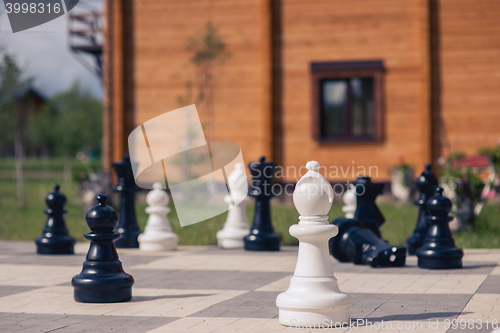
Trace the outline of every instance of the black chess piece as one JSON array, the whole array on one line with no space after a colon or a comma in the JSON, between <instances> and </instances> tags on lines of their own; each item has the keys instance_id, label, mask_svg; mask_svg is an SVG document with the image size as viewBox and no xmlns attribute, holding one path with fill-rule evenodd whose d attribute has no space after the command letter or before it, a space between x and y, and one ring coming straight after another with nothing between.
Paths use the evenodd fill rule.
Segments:
<instances>
[{"instance_id":1,"label":"black chess piece","mask_svg":"<svg viewBox=\"0 0 500 333\"><path fill-rule=\"evenodd\" d=\"M35 239L38 254L74 254L74 245L75 241L68 233L63 216L67 211L63 209L66 203L66 198L64 194L59 192L60 186L54 183L53 188L55 190L47 195L45 201L48 208L44 211L48 216L42 235Z\"/></svg>"},{"instance_id":2,"label":"black chess piece","mask_svg":"<svg viewBox=\"0 0 500 333\"><path fill-rule=\"evenodd\" d=\"M120 199L119 222L116 231L122 235L115 243L116 248L139 248L138 238L140 231L137 222L135 208L135 193L139 189L135 182L130 159L129 154L123 154L123 161L113 163L113 168L114 168L118 178L118 184L113 189L113 191L120 193Z\"/></svg>"},{"instance_id":3,"label":"black chess piece","mask_svg":"<svg viewBox=\"0 0 500 333\"><path fill-rule=\"evenodd\" d=\"M91 231L86 233L84 237L91 242L89 250L81 273L73 277L72 282L74 289L74 298L77 302L90 303L103 303L124 302L130 300L132 296L132 287L134 280L132 276L124 272L115 247L114 242L121 235L113 231L117 224L118 216L116 211L111 207L106 205L107 196L99 194L96 198L99 204L91 208L86 215L86 222Z\"/></svg>"},{"instance_id":4,"label":"black chess piece","mask_svg":"<svg viewBox=\"0 0 500 333\"><path fill-rule=\"evenodd\" d=\"M420 194L418 199L413 203L419 207L419 212L415 228L411 237L406 240L407 248L409 254L415 254L417 249L423 245L430 224L427 220L427 200L435 194L435 190L438 185L437 179L431 169L432 168L431 164L425 164L425 170L416 180L416 185Z\"/></svg>"},{"instance_id":5,"label":"black chess piece","mask_svg":"<svg viewBox=\"0 0 500 333\"><path fill-rule=\"evenodd\" d=\"M428 212L427 219L430 224L423 246L415 252L418 258L418 265L420 268L441 269L447 269L462 268L462 264L463 250L455 246L454 240L449 228L449 222L453 219L449 214L452 208L452 203L448 198L442 195L443 189L437 186L436 190L437 194L427 200L427 210Z\"/></svg>"},{"instance_id":6,"label":"black chess piece","mask_svg":"<svg viewBox=\"0 0 500 333\"><path fill-rule=\"evenodd\" d=\"M274 231L271 219L270 200L274 195L272 192L272 182L275 174L276 162L265 162L265 157L261 156L259 162L252 162L248 164L252 177L252 181L249 191L249 195L255 198L255 205L253 221L249 235L244 237L244 249L248 251L280 251L280 237Z\"/></svg>"},{"instance_id":7,"label":"black chess piece","mask_svg":"<svg viewBox=\"0 0 500 333\"><path fill-rule=\"evenodd\" d=\"M373 183L370 177L366 176L361 176L351 183L356 187L357 204L353 219L361 221L365 227L371 230L379 237L381 237L379 229L381 225L385 222L385 219L375 203L377 196L383 193L383 183Z\"/></svg>"},{"instance_id":8,"label":"black chess piece","mask_svg":"<svg viewBox=\"0 0 500 333\"><path fill-rule=\"evenodd\" d=\"M364 227L364 224L359 220L340 217L331 222L339 228L338 235L330 239L329 244L330 254L338 260L342 262L352 262L356 264L360 264L369 265L373 267L397 267L405 265L406 255L406 248L402 246L392 246L375 234L373 230Z\"/></svg>"}]
</instances>

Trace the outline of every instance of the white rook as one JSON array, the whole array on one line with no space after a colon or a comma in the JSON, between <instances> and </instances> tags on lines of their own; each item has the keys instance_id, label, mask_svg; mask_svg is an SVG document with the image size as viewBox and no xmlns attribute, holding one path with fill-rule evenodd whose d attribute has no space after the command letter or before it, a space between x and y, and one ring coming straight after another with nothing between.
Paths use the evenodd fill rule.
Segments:
<instances>
[{"instance_id":1,"label":"white rook","mask_svg":"<svg viewBox=\"0 0 500 333\"><path fill-rule=\"evenodd\" d=\"M148 206L145 211L149 214L149 217L144 232L138 236L140 250L145 251L167 251L176 249L178 241L178 236L172 232L167 216L167 213L171 210L167 207L169 200L169 198L166 192L162 190L162 184L158 182L153 184L153 190L148 193L146 200Z\"/></svg>"},{"instance_id":2,"label":"white rook","mask_svg":"<svg viewBox=\"0 0 500 333\"><path fill-rule=\"evenodd\" d=\"M228 184L231 195L227 195L224 199L229 206L229 210L226 222L222 230L218 231L217 235L218 245L223 248L243 248L244 245L243 238L249 234L249 228L246 216L246 204L248 200L248 182L244 167L241 163L235 163L235 170L228 176ZM233 202L238 202L240 203L234 206Z\"/></svg>"},{"instance_id":3,"label":"white rook","mask_svg":"<svg viewBox=\"0 0 500 333\"><path fill-rule=\"evenodd\" d=\"M337 235L338 229L335 225L329 224L327 215L333 202L333 189L327 180L317 171L321 165L315 161L309 161L306 166L309 171L300 179L293 194L293 202L300 215L298 224L292 225L289 230L290 234L299 240L298 258L294 275L291 279L288 290L278 295L276 304L279 309L279 320L282 325L292 326L300 324L315 327L337 326L349 321L349 309L352 301L348 295L340 291L331 264L328 246L329 239Z\"/></svg>"}]
</instances>

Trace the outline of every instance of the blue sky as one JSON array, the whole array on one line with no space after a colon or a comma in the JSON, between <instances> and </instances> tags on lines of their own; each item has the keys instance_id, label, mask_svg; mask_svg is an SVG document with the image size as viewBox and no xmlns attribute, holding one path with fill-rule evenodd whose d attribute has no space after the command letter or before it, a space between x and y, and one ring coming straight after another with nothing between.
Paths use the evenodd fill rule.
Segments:
<instances>
[{"instance_id":1,"label":"blue sky","mask_svg":"<svg viewBox=\"0 0 500 333\"><path fill-rule=\"evenodd\" d=\"M10 53L16 54L20 64L25 68L28 75L35 77L35 86L47 96L66 90L75 80L79 80L83 86L88 88L95 96L102 97L102 86L97 77L81 64L69 49L67 34L67 15L64 15L44 24L25 31L13 34L11 29L3 1L0 1L0 45ZM85 2L102 9L101 0L86 0ZM76 7L83 6L82 2Z\"/></svg>"}]
</instances>

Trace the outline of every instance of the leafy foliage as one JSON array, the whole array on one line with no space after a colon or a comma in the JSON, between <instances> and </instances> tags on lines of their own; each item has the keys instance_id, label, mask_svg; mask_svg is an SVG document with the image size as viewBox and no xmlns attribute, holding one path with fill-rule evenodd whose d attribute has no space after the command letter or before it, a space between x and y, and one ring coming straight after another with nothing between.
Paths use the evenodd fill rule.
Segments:
<instances>
[{"instance_id":1,"label":"leafy foliage","mask_svg":"<svg viewBox=\"0 0 500 333\"><path fill-rule=\"evenodd\" d=\"M102 103L87 90L81 87L81 85L76 81L68 90L54 96L44 107L40 113L31 118L28 124L28 128L30 133L29 137L31 145L48 145L53 156L73 156L79 151L96 152L100 152L102 139Z\"/></svg>"},{"instance_id":2,"label":"leafy foliage","mask_svg":"<svg viewBox=\"0 0 500 333\"><path fill-rule=\"evenodd\" d=\"M477 153L481 155L485 155L489 156L497 171L500 171L500 145L496 147L486 147L480 148Z\"/></svg>"}]
</instances>

